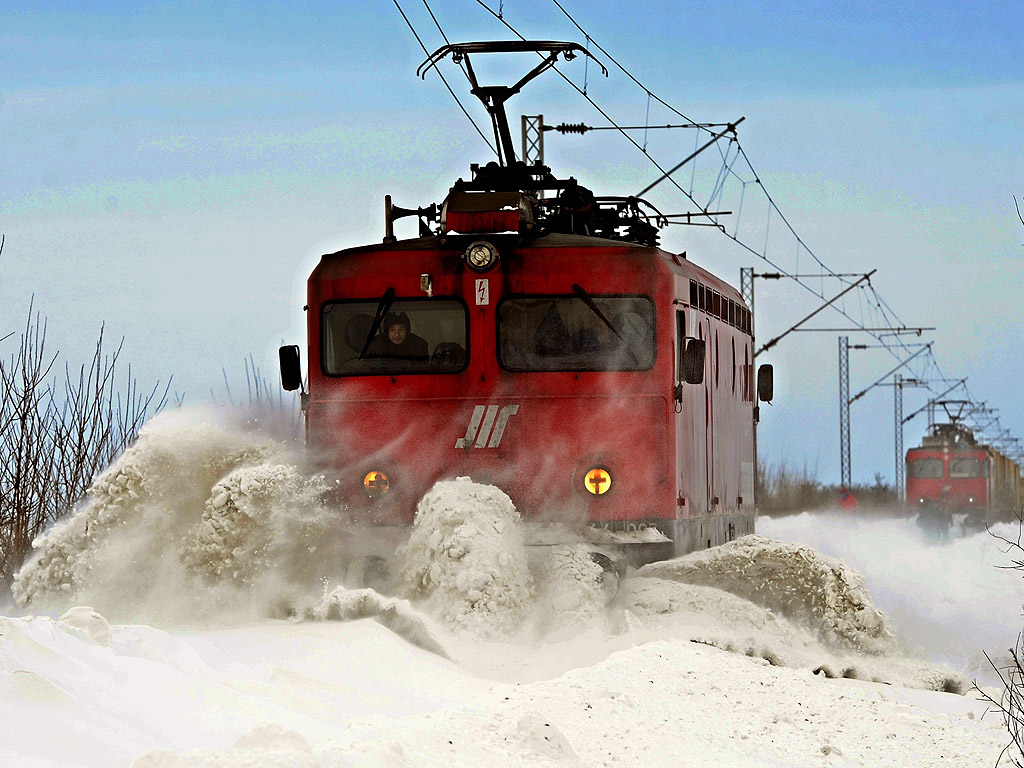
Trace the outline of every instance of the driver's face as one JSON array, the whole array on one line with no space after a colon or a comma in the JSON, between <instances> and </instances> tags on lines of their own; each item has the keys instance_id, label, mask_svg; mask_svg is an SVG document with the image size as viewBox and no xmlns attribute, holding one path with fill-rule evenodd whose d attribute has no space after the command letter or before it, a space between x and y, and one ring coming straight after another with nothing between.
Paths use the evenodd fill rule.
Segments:
<instances>
[{"instance_id":1,"label":"driver's face","mask_svg":"<svg viewBox=\"0 0 1024 768\"><path fill-rule=\"evenodd\" d=\"M391 324L388 329L388 337L393 344L399 345L403 343L407 335L407 327L403 324Z\"/></svg>"}]
</instances>

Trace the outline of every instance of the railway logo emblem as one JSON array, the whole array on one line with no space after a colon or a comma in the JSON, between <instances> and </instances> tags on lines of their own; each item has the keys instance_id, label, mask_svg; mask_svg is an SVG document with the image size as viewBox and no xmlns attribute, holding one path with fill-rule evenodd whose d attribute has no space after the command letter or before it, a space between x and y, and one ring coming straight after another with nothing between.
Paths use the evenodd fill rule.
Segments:
<instances>
[{"instance_id":1,"label":"railway logo emblem","mask_svg":"<svg viewBox=\"0 0 1024 768\"><path fill-rule=\"evenodd\" d=\"M480 448L497 448L501 441L509 419L519 411L519 405L510 405L500 408L495 405L478 405L474 407L465 436L456 440L455 448L467 449L471 447Z\"/></svg>"}]
</instances>

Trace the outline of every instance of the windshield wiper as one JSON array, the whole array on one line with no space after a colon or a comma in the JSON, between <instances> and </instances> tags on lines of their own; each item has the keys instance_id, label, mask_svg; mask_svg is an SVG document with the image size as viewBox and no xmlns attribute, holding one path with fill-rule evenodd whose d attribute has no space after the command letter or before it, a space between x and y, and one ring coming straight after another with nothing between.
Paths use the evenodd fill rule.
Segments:
<instances>
[{"instance_id":1,"label":"windshield wiper","mask_svg":"<svg viewBox=\"0 0 1024 768\"><path fill-rule=\"evenodd\" d=\"M573 284L572 289L574 292L586 305L615 335L619 340L626 344L627 342L619 332L608 319L586 291L578 284Z\"/></svg>"},{"instance_id":2,"label":"windshield wiper","mask_svg":"<svg viewBox=\"0 0 1024 768\"><path fill-rule=\"evenodd\" d=\"M389 286L379 300L371 327L362 349L357 359L364 359L369 347L380 328L387 313L392 305L395 294L395 289Z\"/></svg>"}]
</instances>

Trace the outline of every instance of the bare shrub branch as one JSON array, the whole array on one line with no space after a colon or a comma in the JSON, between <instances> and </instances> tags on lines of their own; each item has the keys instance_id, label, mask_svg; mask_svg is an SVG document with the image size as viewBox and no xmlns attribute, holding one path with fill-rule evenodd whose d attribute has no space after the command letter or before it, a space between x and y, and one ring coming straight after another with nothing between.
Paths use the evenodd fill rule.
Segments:
<instances>
[{"instance_id":1,"label":"bare shrub branch","mask_svg":"<svg viewBox=\"0 0 1024 768\"><path fill-rule=\"evenodd\" d=\"M119 390L115 380L116 366L124 341L111 353L104 352L102 327L90 362L75 371L65 364L62 381L50 377L59 355L46 350L46 321L32 304L16 350L8 359L0 358L0 584L8 583L30 552L32 541L67 512L83 497L93 478L133 441L147 418L165 407L170 383L161 391L158 383L150 392L140 392L129 367L124 385Z\"/></svg>"},{"instance_id":2,"label":"bare shrub branch","mask_svg":"<svg viewBox=\"0 0 1024 768\"><path fill-rule=\"evenodd\" d=\"M1020 633L1015 646L1009 650L1010 658L1009 662L1000 667L986 652L986 659L999 677L1002 689L998 700L980 688L976 682L975 687L984 699L990 703L1001 713L1004 724L1011 738L1004 753L1010 753L1012 764L1018 768L1024 768L1024 694L1024 633ZM1003 553L1010 556L1012 565L996 566L1024 572L1024 506L1017 511L1018 526L1015 540L994 532L990 528L989 534L1007 546ZM1016 747L1016 754L1010 752Z\"/></svg>"}]
</instances>

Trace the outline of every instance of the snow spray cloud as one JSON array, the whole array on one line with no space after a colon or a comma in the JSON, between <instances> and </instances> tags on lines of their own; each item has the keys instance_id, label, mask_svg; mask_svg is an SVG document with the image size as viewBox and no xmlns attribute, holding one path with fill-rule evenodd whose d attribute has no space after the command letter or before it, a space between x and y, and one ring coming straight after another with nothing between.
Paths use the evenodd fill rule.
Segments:
<instances>
[{"instance_id":1,"label":"snow spray cloud","mask_svg":"<svg viewBox=\"0 0 1024 768\"><path fill-rule=\"evenodd\" d=\"M1021 578L1018 572L1002 568L1011 564L1005 546L996 537L982 530L941 543L930 541L911 519L866 519L835 511L776 518L759 518L758 531L775 538L804 543L839 558L862 573L876 604L888 616L888 622L909 650L917 648L982 682L994 682L996 678L985 653L998 662L1014 644L1024 622L1022 618ZM1017 524L998 524L992 532L1016 540Z\"/></svg>"},{"instance_id":2,"label":"snow spray cloud","mask_svg":"<svg viewBox=\"0 0 1024 768\"><path fill-rule=\"evenodd\" d=\"M291 586L331 578L341 549L339 512L321 505L322 481L302 474L289 446L213 412L192 409L162 413L144 427L135 443L95 479L84 500L70 517L54 526L34 543L36 552L17 575L11 590L20 606L37 610L61 610L74 603L88 603L107 614L124 620L191 619L230 610L267 612L268 604L285 598Z\"/></svg>"}]
</instances>

